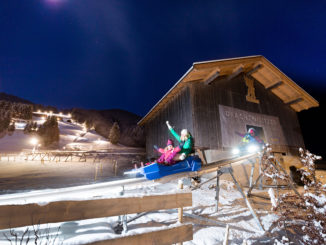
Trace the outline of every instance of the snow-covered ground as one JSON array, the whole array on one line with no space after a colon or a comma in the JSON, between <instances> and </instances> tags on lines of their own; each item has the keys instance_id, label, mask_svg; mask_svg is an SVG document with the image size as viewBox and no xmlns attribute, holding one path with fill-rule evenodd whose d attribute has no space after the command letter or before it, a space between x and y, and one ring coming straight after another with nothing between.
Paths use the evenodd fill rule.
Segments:
<instances>
[{"instance_id":1,"label":"snow-covered ground","mask_svg":"<svg viewBox=\"0 0 326 245\"><path fill-rule=\"evenodd\" d=\"M119 145L113 145L105 138L99 135L93 130L86 131L85 127L83 125L76 123L71 123L60 121L58 123L60 134L60 140L57 149L63 149L63 148L75 150L100 150L112 148L120 148L124 146ZM24 134L23 130L16 129L12 135L7 135L0 139L0 153L3 152L9 153L12 152L19 152L25 149L32 150L33 147L30 142L32 135ZM44 119L41 117L33 117L33 121L40 125L44 123Z\"/></svg>"},{"instance_id":2,"label":"snow-covered ground","mask_svg":"<svg viewBox=\"0 0 326 245\"><path fill-rule=\"evenodd\" d=\"M66 200L84 200L119 197L121 193L121 186L124 185L124 196L137 196L173 193L177 191L178 181L174 181L163 184L139 179L136 183L126 185L127 180L111 181L116 179L112 178L112 162L106 161L101 165L91 162L54 162L26 161L22 158L15 161L0 161L1 176L0 181L0 189L4 190L9 186L15 187L12 192L17 190L25 192L10 194L0 195L0 205L36 203L43 205L53 201ZM193 206L184 208L184 223L193 223L194 240L183 243L189 245L195 244L201 245L222 244L224 239L226 223L230 226L229 237L229 244L242 244L246 240L247 244L283 244L276 241L281 241L283 232L279 230L271 235L270 229L274 221L279 217L271 211L271 204L269 200L255 197L251 198L252 204L266 233L261 231L244 201L232 182L225 180L220 180L220 191L218 212L215 211L215 189L208 187L214 184L216 180L212 180L201 187L193 191ZM30 238L33 239L34 229L38 232L38 236L49 237L48 244L82 244L93 241L113 238L119 236L113 232L113 228L117 221L118 217L102 218L51 224L29 227ZM59 149L97 150L106 149L125 149L121 145L113 146L104 138L92 131L86 132L83 126L75 123L59 122L60 136ZM163 210L149 213L129 223L127 235L141 233L164 227L175 226L178 219L177 210ZM8 135L0 139L0 152L19 152L25 149L32 149L29 135L25 135L22 131L16 130L12 136ZM9 230L0 230L0 244L12 244L6 237L14 243L15 237L11 235ZM14 229L19 239L27 228L23 227ZM64 188L59 188L72 183L82 184L78 181L89 185ZM94 183L100 168L102 180L111 182ZM186 181L184 191L190 191L189 181ZM267 196L267 192L255 190L256 193ZM130 164L130 159L121 161L122 166L124 162ZM42 123L42 119L35 118L38 124ZM135 215L128 215L129 219ZM204 176L201 181L206 181ZM31 239L29 244L34 244ZM126 165L128 169L132 165Z\"/></svg>"},{"instance_id":3,"label":"snow-covered ground","mask_svg":"<svg viewBox=\"0 0 326 245\"><path fill-rule=\"evenodd\" d=\"M215 212L215 188L208 188L210 184L214 184L214 180L193 191L193 206L184 208L184 223L189 223L193 224L194 232L194 236L192 241L185 242L184 244L222 244L224 237L226 224L230 225L229 244L242 244L246 238L248 244L257 244L257 239L264 237L264 233L260 231L255 221L240 194L235 188L232 182L226 181L221 181L219 208L218 212ZM94 219L42 225L37 228L40 233L57 236L55 244L81 244L92 241L113 238L117 236L114 232L112 228L116 224L118 217L108 217L106 218ZM107 198L120 197L122 181L114 187L112 183L103 183L80 187L72 187L63 189L35 191L27 193L13 194L0 197L0 205L19 203L21 204L35 202L43 205L51 201L60 200L73 200ZM176 224L178 219L177 214L177 210L160 210L162 211L152 212L128 224L128 231L126 235L141 233ZM177 191L178 181L163 184L148 181L125 186L124 191L124 196L134 196L149 195L173 193ZM256 211L265 230L268 230L273 221L277 219L276 215L269 211L271 206L269 202L262 202L259 200L254 202ZM2 234L10 235L8 230L4 230L0 232L0 244L10 244ZM14 230L21 236L26 227ZM213 220L209 222L197 219L198 216L204 218ZM185 185L184 191L190 191L189 187ZM269 242L263 244L273 244L272 240ZM128 215L129 218L135 215ZM30 230L34 229L30 226Z\"/></svg>"}]
</instances>

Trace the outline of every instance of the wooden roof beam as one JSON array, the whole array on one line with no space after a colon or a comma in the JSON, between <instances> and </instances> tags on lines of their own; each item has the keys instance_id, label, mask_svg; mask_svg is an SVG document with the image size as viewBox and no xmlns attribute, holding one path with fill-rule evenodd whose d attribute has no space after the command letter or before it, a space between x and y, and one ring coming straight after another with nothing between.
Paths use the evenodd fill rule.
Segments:
<instances>
[{"instance_id":1,"label":"wooden roof beam","mask_svg":"<svg viewBox=\"0 0 326 245\"><path fill-rule=\"evenodd\" d=\"M207 75L204 79L204 84L207 85L208 85L220 75L220 68L217 68L215 69Z\"/></svg>"},{"instance_id":2,"label":"wooden roof beam","mask_svg":"<svg viewBox=\"0 0 326 245\"><path fill-rule=\"evenodd\" d=\"M283 102L287 105L291 105L299 102L303 100L303 98L301 97L294 97L296 98L292 98L286 101Z\"/></svg>"},{"instance_id":3,"label":"wooden roof beam","mask_svg":"<svg viewBox=\"0 0 326 245\"><path fill-rule=\"evenodd\" d=\"M279 81L265 88L268 90L271 90L276 88L282 85L283 84L285 83L283 81Z\"/></svg>"},{"instance_id":4,"label":"wooden roof beam","mask_svg":"<svg viewBox=\"0 0 326 245\"><path fill-rule=\"evenodd\" d=\"M244 71L244 67L242 64L233 69L232 73L227 77L227 80L231 80L232 79Z\"/></svg>"},{"instance_id":5,"label":"wooden roof beam","mask_svg":"<svg viewBox=\"0 0 326 245\"><path fill-rule=\"evenodd\" d=\"M256 72L263 67L262 63L260 62L259 62L255 64L253 68L246 73L247 76L249 76Z\"/></svg>"}]
</instances>

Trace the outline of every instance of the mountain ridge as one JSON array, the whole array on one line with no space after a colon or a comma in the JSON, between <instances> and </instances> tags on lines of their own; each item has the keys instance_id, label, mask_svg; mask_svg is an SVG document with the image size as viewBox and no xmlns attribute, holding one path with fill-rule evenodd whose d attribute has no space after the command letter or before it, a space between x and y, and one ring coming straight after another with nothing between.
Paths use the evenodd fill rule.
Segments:
<instances>
[{"instance_id":1,"label":"mountain ridge","mask_svg":"<svg viewBox=\"0 0 326 245\"><path fill-rule=\"evenodd\" d=\"M73 119L80 123L85 123L88 129L94 128L98 134L106 138L108 137L111 128L114 122L118 122L120 129L120 138L119 143L127 146L138 147L145 147L144 133L143 128L139 127L137 124L142 117L126 110L116 108L112 109L103 109L99 110L95 109L70 108L61 110L65 113L71 113ZM56 107L40 105L24 99L17 96L1 92L0 95L0 100L8 101L14 103L30 104L34 106L34 111L39 110L53 110L54 113L59 111Z\"/></svg>"}]
</instances>

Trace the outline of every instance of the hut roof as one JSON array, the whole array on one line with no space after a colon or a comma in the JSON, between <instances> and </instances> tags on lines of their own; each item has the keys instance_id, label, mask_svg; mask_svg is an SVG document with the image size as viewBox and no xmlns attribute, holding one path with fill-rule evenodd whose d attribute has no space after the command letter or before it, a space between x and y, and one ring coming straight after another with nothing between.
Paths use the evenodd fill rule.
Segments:
<instances>
[{"instance_id":1,"label":"hut roof","mask_svg":"<svg viewBox=\"0 0 326 245\"><path fill-rule=\"evenodd\" d=\"M288 105L297 112L308 109L312 107L318 107L319 103L311 96L263 56L259 55L260 56L252 56L199 62L195 62L192 66L179 80L154 106L137 124L142 125L154 117L157 112L162 108L184 87L191 82L201 82L208 84L217 78L230 80L242 72L253 77L259 82L268 90L269 90L282 100L286 104Z\"/></svg>"}]
</instances>

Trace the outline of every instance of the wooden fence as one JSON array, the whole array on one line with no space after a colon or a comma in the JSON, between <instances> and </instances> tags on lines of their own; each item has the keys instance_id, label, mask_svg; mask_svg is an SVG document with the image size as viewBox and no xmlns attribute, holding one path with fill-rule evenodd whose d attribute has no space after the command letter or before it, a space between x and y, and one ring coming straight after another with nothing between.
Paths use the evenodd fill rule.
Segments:
<instances>
[{"instance_id":1,"label":"wooden fence","mask_svg":"<svg viewBox=\"0 0 326 245\"><path fill-rule=\"evenodd\" d=\"M122 215L168 209L180 208L188 206L192 206L192 193L174 193L176 194L158 195L135 197L125 197L104 199L73 201L58 201L49 203L43 206L36 204L14 205L4 205L0 206L0 229L5 229L40 224L88 219ZM191 224L184 225L180 224L150 232L134 235L125 235L117 238L95 242L96 245L109 244L167 244L178 243L193 239L193 232Z\"/></svg>"}]
</instances>

